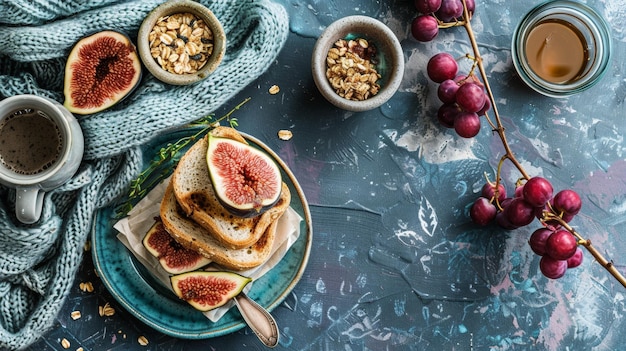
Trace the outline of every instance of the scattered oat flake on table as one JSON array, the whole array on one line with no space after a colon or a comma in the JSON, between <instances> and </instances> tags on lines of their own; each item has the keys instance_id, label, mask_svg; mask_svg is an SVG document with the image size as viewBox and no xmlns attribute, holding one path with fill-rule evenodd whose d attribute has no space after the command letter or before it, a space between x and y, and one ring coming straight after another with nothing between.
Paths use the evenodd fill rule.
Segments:
<instances>
[{"instance_id":1,"label":"scattered oat flake on table","mask_svg":"<svg viewBox=\"0 0 626 351\"><path fill-rule=\"evenodd\" d=\"M75 311L71 312L71 318L74 320L76 320L81 318L81 312L79 311Z\"/></svg>"},{"instance_id":2,"label":"scattered oat flake on table","mask_svg":"<svg viewBox=\"0 0 626 351\"><path fill-rule=\"evenodd\" d=\"M292 132L288 130L280 130L278 133L278 137L282 140L290 140L293 136Z\"/></svg>"},{"instance_id":3,"label":"scattered oat flake on table","mask_svg":"<svg viewBox=\"0 0 626 351\"><path fill-rule=\"evenodd\" d=\"M64 349L68 349L71 345L69 341L65 338L63 338L60 343L61 345Z\"/></svg>"},{"instance_id":4,"label":"scattered oat flake on table","mask_svg":"<svg viewBox=\"0 0 626 351\"><path fill-rule=\"evenodd\" d=\"M111 316L115 314L115 310L108 302L103 306L99 306L99 315L102 316Z\"/></svg>"},{"instance_id":5,"label":"scattered oat flake on table","mask_svg":"<svg viewBox=\"0 0 626 351\"><path fill-rule=\"evenodd\" d=\"M277 94L280 90L280 87L276 85L272 85L269 89L269 93L273 95Z\"/></svg>"},{"instance_id":6,"label":"scattered oat flake on table","mask_svg":"<svg viewBox=\"0 0 626 351\"><path fill-rule=\"evenodd\" d=\"M143 336L139 336L138 341L138 343L142 346L147 346L149 342L148 343L148 339L145 336L141 335Z\"/></svg>"},{"instance_id":7,"label":"scattered oat flake on table","mask_svg":"<svg viewBox=\"0 0 626 351\"><path fill-rule=\"evenodd\" d=\"M80 290L84 292L93 292L94 290L93 284L90 282L81 282L79 286Z\"/></svg>"}]
</instances>

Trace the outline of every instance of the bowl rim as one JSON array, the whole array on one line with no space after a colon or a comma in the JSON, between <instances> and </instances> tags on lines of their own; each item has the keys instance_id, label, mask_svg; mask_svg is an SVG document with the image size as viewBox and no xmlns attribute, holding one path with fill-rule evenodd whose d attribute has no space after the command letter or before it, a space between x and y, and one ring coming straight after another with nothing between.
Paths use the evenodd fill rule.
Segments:
<instances>
[{"instance_id":1,"label":"bowl rim","mask_svg":"<svg viewBox=\"0 0 626 351\"><path fill-rule=\"evenodd\" d=\"M208 77L220 64L225 54L226 39L224 30L220 22L211 10L200 3L188 0L173 0L164 3L151 10L142 23L139 29L137 37L137 44L140 58L146 68L158 79L166 83L174 85L186 85L198 82ZM212 53L204 67L196 72L189 74L178 74L169 72L163 69L151 56L148 38L152 29L160 17L185 12L191 13L201 18L209 27L213 34L214 47Z\"/></svg>"},{"instance_id":2,"label":"bowl rim","mask_svg":"<svg viewBox=\"0 0 626 351\"><path fill-rule=\"evenodd\" d=\"M321 94L334 105L343 109L356 112L366 111L379 107L390 99L400 86L404 72L404 55L399 40L390 28L378 19L362 15L353 15L338 19L326 27L314 45L311 64L314 81ZM349 34L355 34L364 35L366 39L375 41L379 52L383 49L386 50L390 63L389 77L376 95L362 101L356 101L343 98L336 93L326 77L326 56L333 44L339 39L345 38Z\"/></svg>"}]
</instances>

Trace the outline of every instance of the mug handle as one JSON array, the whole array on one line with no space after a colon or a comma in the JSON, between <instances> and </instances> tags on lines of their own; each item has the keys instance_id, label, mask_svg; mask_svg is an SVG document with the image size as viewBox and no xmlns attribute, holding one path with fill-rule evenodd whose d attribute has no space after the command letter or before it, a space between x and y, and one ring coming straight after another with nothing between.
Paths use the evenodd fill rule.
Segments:
<instances>
[{"instance_id":1,"label":"mug handle","mask_svg":"<svg viewBox=\"0 0 626 351\"><path fill-rule=\"evenodd\" d=\"M16 193L16 216L19 221L26 224L32 224L39 220L42 210L44 192L38 188L17 188Z\"/></svg>"}]
</instances>

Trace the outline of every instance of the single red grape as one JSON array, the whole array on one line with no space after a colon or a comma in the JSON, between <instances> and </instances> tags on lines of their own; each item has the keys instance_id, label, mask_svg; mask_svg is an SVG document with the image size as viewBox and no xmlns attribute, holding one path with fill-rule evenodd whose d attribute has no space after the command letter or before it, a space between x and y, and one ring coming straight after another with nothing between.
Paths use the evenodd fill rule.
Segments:
<instances>
[{"instance_id":1,"label":"single red grape","mask_svg":"<svg viewBox=\"0 0 626 351\"><path fill-rule=\"evenodd\" d=\"M529 179L524 186L523 191L523 196L526 201L530 204L535 207L542 207L552 198L553 192L553 188L550 182L545 178L536 176Z\"/></svg>"},{"instance_id":2,"label":"single red grape","mask_svg":"<svg viewBox=\"0 0 626 351\"><path fill-rule=\"evenodd\" d=\"M468 13L473 14L475 11L475 0L466 0L466 2Z\"/></svg>"},{"instance_id":3,"label":"single red grape","mask_svg":"<svg viewBox=\"0 0 626 351\"><path fill-rule=\"evenodd\" d=\"M441 83L447 79L451 79L455 77L458 71L458 64L452 55L445 53L439 53L431 57L427 65L427 74L431 80L437 83Z\"/></svg>"},{"instance_id":4,"label":"single red grape","mask_svg":"<svg viewBox=\"0 0 626 351\"><path fill-rule=\"evenodd\" d=\"M510 222L503 212L498 212L496 216L496 223L502 228L508 230L513 230L518 228L518 226L516 226Z\"/></svg>"},{"instance_id":5,"label":"single red grape","mask_svg":"<svg viewBox=\"0 0 626 351\"><path fill-rule=\"evenodd\" d=\"M558 260L554 259L549 256L543 256L540 261L540 269L543 275L551 279L557 279L563 276L567 270L567 262L563 260Z\"/></svg>"},{"instance_id":6,"label":"single red grape","mask_svg":"<svg viewBox=\"0 0 626 351\"><path fill-rule=\"evenodd\" d=\"M485 115L486 115L486 113L491 107L491 102L488 95L485 92L485 98L483 107L476 113L480 116Z\"/></svg>"},{"instance_id":7,"label":"single red grape","mask_svg":"<svg viewBox=\"0 0 626 351\"><path fill-rule=\"evenodd\" d=\"M437 95L441 102L446 103L452 103L456 102L456 94L459 88L459 86L454 80L450 79L446 79L438 86Z\"/></svg>"},{"instance_id":8,"label":"single red grape","mask_svg":"<svg viewBox=\"0 0 626 351\"><path fill-rule=\"evenodd\" d=\"M523 190L524 186L523 184L521 185L516 186L514 193L514 197L523 197Z\"/></svg>"},{"instance_id":9,"label":"single red grape","mask_svg":"<svg viewBox=\"0 0 626 351\"><path fill-rule=\"evenodd\" d=\"M419 12L423 14L427 14L435 12L440 8L442 1L443 0L415 0L414 3L415 7ZM469 1L468 4L469 6Z\"/></svg>"},{"instance_id":10,"label":"single red grape","mask_svg":"<svg viewBox=\"0 0 626 351\"><path fill-rule=\"evenodd\" d=\"M413 21L411 27L411 32L413 37L417 40L423 42L427 42L433 40L437 35L439 30L438 23L436 18L430 15L418 15Z\"/></svg>"},{"instance_id":11,"label":"single red grape","mask_svg":"<svg viewBox=\"0 0 626 351\"><path fill-rule=\"evenodd\" d=\"M454 21L456 19L462 17L463 13L463 5L461 0L442 0L441 6L437 12L436 10L436 16L443 21L446 22Z\"/></svg>"},{"instance_id":12,"label":"single red grape","mask_svg":"<svg viewBox=\"0 0 626 351\"><path fill-rule=\"evenodd\" d=\"M577 267L582 263L583 259L583 252L581 248L577 246L576 252L566 261L567 263L568 268L573 268Z\"/></svg>"},{"instance_id":13,"label":"single red grape","mask_svg":"<svg viewBox=\"0 0 626 351\"><path fill-rule=\"evenodd\" d=\"M454 121L457 116L461 113L461 109L455 104L443 104L438 110L438 115L437 113L438 120L442 125L448 128L454 128Z\"/></svg>"},{"instance_id":14,"label":"single red grape","mask_svg":"<svg viewBox=\"0 0 626 351\"><path fill-rule=\"evenodd\" d=\"M571 257L575 253L578 246L577 239L568 231L563 229L559 229L550 236L546 242L546 254L553 258L557 260L566 260Z\"/></svg>"},{"instance_id":15,"label":"single red grape","mask_svg":"<svg viewBox=\"0 0 626 351\"><path fill-rule=\"evenodd\" d=\"M576 192L572 190L567 189L559 192L555 195L551 205L557 210L572 215L576 214L581 210L582 204L580 197Z\"/></svg>"},{"instance_id":16,"label":"single red grape","mask_svg":"<svg viewBox=\"0 0 626 351\"><path fill-rule=\"evenodd\" d=\"M488 199L483 197L479 197L473 204L470 210L470 216L473 222L479 225L484 226L486 225L494 219L497 213L497 209L495 205L488 200Z\"/></svg>"},{"instance_id":17,"label":"single red grape","mask_svg":"<svg viewBox=\"0 0 626 351\"><path fill-rule=\"evenodd\" d=\"M471 138L477 135L480 131L481 126L480 117L476 113L463 111L458 114L454 121L454 129L458 135L464 138Z\"/></svg>"},{"instance_id":18,"label":"single red grape","mask_svg":"<svg viewBox=\"0 0 626 351\"><path fill-rule=\"evenodd\" d=\"M512 198L505 198L504 200L500 201L500 206L503 208L507 207L511 202L514 199Z\"/></svg>"},{"instance_id":19,"label":"single red grape","mask_svg":"<svg viewBox=\"0 0 626 351\"><path fill-rule=\"evenodd\" d=\"M532 206L522 198L513 198L504 208L503 213L509 221L512 224L518 227L521 227L530 224L535 218L534 207Z\"/></svg>"},{"instance_id":20,"label":"single red grape","mask_svg":"<svg viewBox=\"0 0 626 351\"><path fill-rule=\"evenodd\" d=\"M465 84L461 85L456 93L456 101L465 111L470 112L477 112L481 110L485 103L485 94L482 87L474 83L466 82Z\"/></svg>"},{"instance_id":21,"label":"single red grape","mask_svg":"<svg viewBox=\"0 0 626 351\"><path fill-rule=\"evenodd\" d=\"M529 239L529 245L533 251L538 255L542 256L546 254L546 245L547 239L552 235L553 231L547 228L541 228L534 231L531 235Z\"/></svg>"},{"instance_id":22,"label":"single red grape","mask_svg":"<svg viewBox=\"0 0 626 351\"><path fill-rule=\"evenodd\" d=\"M481 191L481 195L486 198L490 199L494 199L495 197L495 188L496 190L495 184L487 183L485 183L482 188ZM498 185L498 200L501 204L506 198L506 191L504 186L503 183L499 182Z\"/></svg>"}]
</instances>

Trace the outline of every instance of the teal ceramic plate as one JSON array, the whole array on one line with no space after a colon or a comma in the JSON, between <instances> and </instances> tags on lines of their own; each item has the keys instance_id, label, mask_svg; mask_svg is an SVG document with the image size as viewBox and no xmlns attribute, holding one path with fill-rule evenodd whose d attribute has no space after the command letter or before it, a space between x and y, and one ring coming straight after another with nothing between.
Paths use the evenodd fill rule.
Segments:
<instances>
[{"instance_id":1,"label":"teal ceramic plate","mask_svg":"<svg viewBox=\"0 0 626 351\"><path fill-rule=\"evenodd\" d=\"M163 333L180 338L191 339L201 339L219 336L231 333L246 325L234 307L214 324L201 313L179 299L148 273L145 269L116 237L117 231L112 227L115 222L115 207L110 207L99 211L95 218L92 233L92 253L96 271L104 284L118 302L133 315L146 324ZM300 185L286 165L274 152L258 140L248 135L243 134L250 144L265 151L273 157L282 170L284 180L291 190L292 196L291 206L303 219L299 238L276 267L254 282L248 295L268 310L271 311L283 301L301 278L307 264L310 252L312 233L310 210ZM146 165L160 148L194 132L190 129L184 129L158 138L144 147L145 163Z\"/></svg>"}]
</instances>

